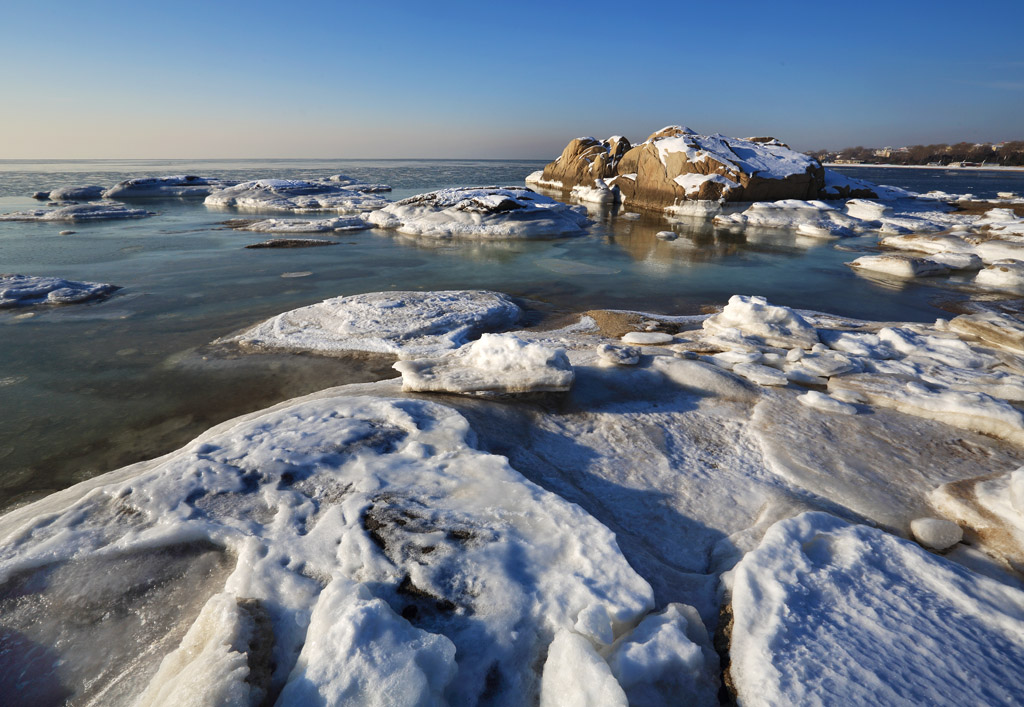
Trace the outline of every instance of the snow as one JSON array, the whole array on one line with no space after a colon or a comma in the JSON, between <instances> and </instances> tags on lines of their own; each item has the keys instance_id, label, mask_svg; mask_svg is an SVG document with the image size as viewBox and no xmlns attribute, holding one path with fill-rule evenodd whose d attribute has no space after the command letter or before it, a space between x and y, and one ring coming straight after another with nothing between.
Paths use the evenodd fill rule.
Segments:
<instances>
[{"instance_id":1,"label":"snow","mask_svg":"<svg viewBox=\"0 0 1024 707\"><path fill-rule=\"evenodd\" d=\"M613 204L620 200L620 196L618 188L613 186L610 187L603 179L595 179L593 186L578 185L573 187L571 191L571 198L580 202L596 204Z\"/></svg>"},{"instance_id":2,"label":"snow","mask_svg":"<svg viewBox=\"0 0 1024 707\"><path fill-rule=\"evenodd\" d=\"M673 181L684 189L686 196L692 198L697 196L704 183L715 183L723 185L723 199L729 190L735 189L739 187L739 183L719 174L698 174L689 173L676 176Z\"/></svg>"},{"instance_id":3,"label":"snow","mask_svg":"<svg viewBox=\"0 0 1024 707\"><path fill-rule=\"evenodd\" d=\"M936 550L945 550L960 542L963 537L962 529L955 523L945 519L928 517L912 520L910 526L911 532L915 540L925 547Z\"/></svg>"},{"instance_id":4,"label":"snow","mask_svg":"<svg viewBox=\"0 0 1024 707\"><path fill-rule=\"evenodd\" d=\"M564 350L552 349L508 335L485 333L477 340L442 358L405 360L395 363L393 367L402 374L403 391L429 391L455 393L511 393L564 392L571 387L575 375Z\"/></svg>"},{"instance_id":5,"label":"snow","mask_svg":"<svg viewBox=\"0 0 1024 707\"><path fill-rule=\"evenodd\" d=\"M1013 704L1024 688L1024 592L975 573L881 530L851 524L825 513L807 513L771 526L757 549L747 554L734 570L731 583L733 617L730 671L741 705L799 705L854 704L916 705Z\"/></svg>"},{"instance_id":6,"label":"snow","mask_svg":"<svg viewBox=\"0 0 1024 707\"><path fill-rule=\"evenodd\" d=\"M857 410L856 406L820 392L811 390L803 394L798 397L798 401L805 406L833 414L852 415L857 414Z\"/></svg>"},{"instance_id":7,"label":"snow","mask_svg":"<svg viewBox=\"0 0 1024 707\"><path fill-rule=\"evenodd\" d=\"M673 335L662 332L648 332L631 332L627 333L621 337L621 341L627 344L648 345L658 345L670 343L674 341Z\"/></svg>"},{"instance_id":8,"label":"snow","mask_svg":"<svg viewBox=\"0 0 1024 707\"><path fill-rule=\"evenodd\" d=\"M865 228L864 222L846 214L821 201L808 201L790 199L773 202L754 202L745 211L714 216L713 223L724 226L735 224L751 227L793 229L805 235L829 238L833 237L850 236Z\"/></svg>"},{"instance_id":9,"label":"snow","mask_svg":"<svg viewBox=\"0 0 1024 707\"><path fill-rule=\"evenodd\" d=\"M817 160L792 150L780 144L763 143L737 138L730 138L720 134L708 135L699 135L691 131L681 135L654 138L653 142L657 148L662 163L667 165L674 153L683 153L690 163L701 163L710 157L736 174L741 173L772 179L784 179L789 176L803 174L818 166ZM670 126L658 132L670 130Z\"/></svg>"},{"instance_id":10,"label":"snow","mask_svg":"<svg viewBox=\"0 0 1024 707\"><path fill-rule=\"evenodd\" d=\"M370 227L366 221L357 217L336 217L320 219L278 219L274 218L259 220L233 220L225 223L233 229L265 233L323 233L359 231Z\"/></svg>"},{"instance_id":11,"label":"snow","mask_svg":"<svg viewBox=\"0 0 1024 707\"><path fill-rule=\"evenodd\" d=\"M120 199L133 198L181 197L193 197L206 196L215 190L228 185L221 180L212 179L193 175L172 175L174 176L132 178L121 182L103 192L103 197Z\"/></svg>"},{"instance_id":12,"label":"snow","mask_svg":"<svg viewBox=\"0 0 1024 707\"><path fill-rule=\"evenodd\" d=\"M527 189L514 187L478 187L445 189L404 199L368 215L368 221L378 227L395 229L404 234L434 238L449 238L456 237L505 239L551 238L568 235L579 235L590 222L583 207L572 207Z\"/></svg>"},{"instance_id":13,"label":"snow","mask_svg":"<svg viewBox=\"0 0 1024 707\"><path fill-rule=\"evenodd\" d=\"M764 297L733 295L721 312L704 320L703 327L706 332L718 335L739 335L768 345L789 348L797 347L809 349L819 340L816 330L796 312L789 308L770 305Z\"/></svg>"},{"instance_id":14,"label":"snow","mask_svg":"<svg viewBox=\"0 0 1024 707\"><path fill-rule=\"evenodd\" d=\"M58 202L67 201L90 201L102 198L105 187L94 185L89 186L68 186L60 187L49 192L48 196L49 200Z\"/></svg>"},{"instance_id":15,"label":"snow","mask_svg":"<svg viewBox=\"0 0 1024 707\"><path fill-rule=\"evenodd\" d=\"M846 264L856 271L863 270L898 277L909 278L922 277L946 274L950 272L951 268L945 264L929 258L918 258L897 254L883 254L877 255L862 256Z\"/></svg>"},{"instance_id":16,"label":"snow","mask_svg":"<svg viewBox=\"0 0 1024 707\"><path fill-rule=\"evenodd\" d=\"M229 340L254 349L280 349L338 355L347 352L366 352L390 354L433 356L457 348L484 331L502 330L511 327L521 315L521 309L506 295L484 291L405 292L395 291L335 298L277 315Z\"/></svg>"},{"instance_id":17,"label":"snow","mask_svg":"<svg viewBox=\"0 0 1024 707\"><path fill-rule=\"evenodd\" d=\"M0 215L0 221L81 222L143 218L154 215L153 212L141 209L132 209L119 204L107 202L90 202L63 206L50 209L36 209L9 213Z\"/></svg>"},{"instance_id":18,"label":"snow","mask_svg":"<svg viewBox=\"0 0 1024 707\"><path fill-rule=\"evenodd\" d=\"M203 202L208 206L219 208L234 208L241 211L258 212L332 212L342 214L358 213L382 208L389 202L379 197L348 188L340 183L274 179L262 179L242 183L211 192Z\"/></svg>"},{"instance_id":19,"label":"snow","mask_svg":"<svg viewBox=\"0 0 1024 707\"><path fill-rule=\"evenodd\" d=\"M616 680L607 664L584 637L564 629L558 632L550 645L543 669L540 699L540 707L628 707L628 701L625 693Z\"/></svg>"},{"instance_id":20,"label":"snow","mask_svg":"<svg viewBox=\"0 0 1024 707\"><path fill-rule=\"evenodd\" d=\"M636 365L639 361L641 351L638 348L630 346L619 346L605 343L598 346L596 351L601 361L613 365Z\"/></svg>"},{"instance_id":21,"label":"snow","mask_svg":"<svg viewBox=\"0 0 1024 707\"><path fill-rule=\"evenodd\" d=\"M828 199L840 197L842 190L847 189L852 191L859 190L866 190L874 193L877 199L884 200L892 200L914 196L915 194L901 188L875 184L847 176L833 170L824 168L825 186L821 193L822 198Z\"/></svg>"},{"instance_id":22,"label":"snow","mask_svg":"<svg viewBox=\"0 0 1024 707\"><path fill-rule=\"evenodd\" d=\"M83 282L71 281L56 277L9 274L0 274L0 309L35 304L68 304L98 299L117 291L120 287L104 283Z\"/></svg>"},{"instance_id":23,"label":"snow","mask_svg":"<svg viewBox=\"0 0 1024 707\"><path fill-rule=\"evenodd\" d=\"M338 185L346 189L366 193L388 192L392 190L392 186L385 184L381 184L367 183L352 177L341 174L337 174L329 177L327 181Z\"/></svg>"},{"instance_id":24,"label":"snow","mask_svg":"<svg viewBox=\"0 0 1024 707\"><path fill-rule=\"evenodd\" d=\"M999 260L979 271L975 277L974 282L977 286L989 289L1012 291L1024 291L1024 260Z\"/></svg>"},{"instance_id":25,"label":"snow","mask_svg":"<svg viewBox=\"0 0 1024 707\"><path fill-rule=\"evenodd\" d=\"M538 170L528 175L524 180L527 185L534 185L539 187L559 190L563 189L563 182L556 180L547 180L543 179L543 170Z\"/></svg>"}]
</instances>

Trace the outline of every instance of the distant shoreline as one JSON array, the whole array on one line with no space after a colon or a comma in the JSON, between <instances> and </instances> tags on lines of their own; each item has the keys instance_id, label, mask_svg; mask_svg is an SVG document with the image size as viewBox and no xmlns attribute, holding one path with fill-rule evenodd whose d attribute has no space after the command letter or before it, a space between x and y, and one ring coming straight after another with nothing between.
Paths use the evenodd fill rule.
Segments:
<instances>
[{"instance_id":1,"label":"distant shoreline","mask_svg":"<svg viewBox=\"0 0 1024 707\"><path fill-rule=\"evenodd\" d=\"M831 167L874 168L913 169L947 170L964 171L1024 171L1024 166L984 166L974 167L930 165L910 165L857 163L853 164L845 163L823 163L823 166Z\"/></svg>"}]
</instances>

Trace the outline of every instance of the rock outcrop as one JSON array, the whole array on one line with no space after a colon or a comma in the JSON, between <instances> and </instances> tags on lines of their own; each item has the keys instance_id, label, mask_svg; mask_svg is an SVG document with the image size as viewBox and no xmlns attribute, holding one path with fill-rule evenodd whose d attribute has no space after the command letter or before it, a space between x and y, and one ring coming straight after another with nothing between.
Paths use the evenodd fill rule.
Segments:
<instances>
[{"instance_id":1,"label":"rock outcrop","mask_svg":"<svg viewBox=\"0 0 1024 707\"><path fill-rule=\"evenodd\" d=\"M557 159L526 179L528 183L567 191L594 187L599 179L618 192L618 198L629 208L661 210L693 201L731 202L774 201L784 199L812 199L847 196L853 185L845 184L841 190L836 180L828 180L827 172L816 159L793 150L787 145L772 137L732 138L718 134L702 135L682 126L669 126L654 133L642 143L631 147L626 138L614 137L601 141L589 137L573 139ZM875 197L866 183L862 190L858 183L855 196Z\"/></svg>"}]
</instances>

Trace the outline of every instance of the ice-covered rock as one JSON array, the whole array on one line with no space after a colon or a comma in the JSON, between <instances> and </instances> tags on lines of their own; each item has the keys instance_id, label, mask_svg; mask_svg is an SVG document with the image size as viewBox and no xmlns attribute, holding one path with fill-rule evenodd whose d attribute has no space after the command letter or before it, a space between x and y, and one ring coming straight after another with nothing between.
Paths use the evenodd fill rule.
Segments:
<instances>
[{"instance_id":1,"label":"ice-covered rock","mask_svg":"<svg viewBox=\"0 0 1024 707\"><path fill-rule=\"evenodd\" d=\"M888 533L862 525L853 525L825 513L807 513L771 526L759 546L736 566L731 581L733 619L730 650L730 674L741 705L820 705L829 704L916 705L1013 704L1024 689L1024 592L973 572Z\"/></svg>"},{"instance_id":2,"label":"ice-covered rock","mask_svg":"<svg viewBox=\"0 0 1024 707\"><path fill-rule=\"evenodd\" d=\"M572 207L527 189L516 187L478 187L445 189L415 196L394 203L367 216L369 222L377 227L397 229L400 233L435 238L467 237L472 238L549 238L580 234L590 222L582 206Z\"/></svg>"},{"instance_id":3,"label":"ice-covered rock","mask_svg":"<svg viewBox=\"0 0 1024 707\"><path fill-rule=\"evenodd\" d=\"M35 304L68 304L93 300L104 297L122 288L111 284L71 281L55 277L8 274L0 274L0 309Z\"/></svg>"},{"instance_id":4,"label":"ice-covered rock","mask_svg":"<svg viewBox=\"0 0 1024 707\"><path fill-rule=\"evenodd\" d=\"M172 176L132 178L121 182L103 192L103 197L120 199L133 198L187 197L205 197L213 191L228 185L224 181L192 175L174 175Z\"/></svg>"},{"instance_id":5,"label":"ice-covered rock","mask_svg":"<svg viewBox=\"0 0 1024 707\"><path fill-rule=\"evenodd\" d=\"M338 297L277 315L231 339L245 346L263 349L282 349L330 354L359 351L414 356L435 356L462 345L482 332L503 330L512 326L520 317L521 309L504 294L482 291L403 292L397 291Z\"/></svg>"},{"instance_id":6,"label":"ice-covered rock","mask_svg":"<svg viewBox=\"0 0 1024 707\"><path fill-rule=\"evenodd\" d=\"M402 373L403 391L463 393L511 393L564 392L571 387L574 377L573 369L564 350L548 348L539 344L526 342L516 336L485 333L476 341L440 358L403 360L394 364L394 368Z\"/></svg>"},{"instance_id":7,"label":"ice-covered rock","mask_svg":"<svg viewBox=\"0 0 1024 707\"><path fill-rule=\"evenodd\" d=\"M141 209L132 209L120 204L105 202L90 202L61 206L50 209L36 209L9 213L0 215L0 221L82 222L144 218L154 215L153 212Z\"/></svg>"},{"instance_id":8,"label":"ice-covered rock","mask_svg":"<svg viewBox=\"0 0 1024 707\"><path fill-rule=\"evenodd\" d=\"M237 209L241 211L260 212L332 212L342 214L363 212L381 208L389 203L383 198L348 188L338 183L275 179L262 179L242 183L210 192L204 201L207 206Z\"/></svg>"},{"instance_id":9,"label":"ice-covered rock","mask_svg":"<svg viewBox=\"0 0 1024 707\"><path fill-rule=\"evenodd\" d=\"M974 284L982 288L1011 291L1019 291L1024 290L1024 260L998 260L978 272L974 279Z\"/></svg>"},{"instance_id":10,"label":"ice-covered rock","mask_svg":"<svg viewBox=\"0 0 1024 707\"><path fill-rule=\"evenodd\" d=\"M631 146L627 139L619 136L613 136L603 140L598 140L592 137L581 137L570 141L560 156L541 171L527 178L527 183L532 183L551 188L561 188L568 190L578 186L589 188L594 187L596 181L615 176L618 163Z\"/></svg>"},{"instance_id":11,"label":"ice-covered rock","mask_svg":"<svg viewBox=\"0 0 1024 707\"><path fill-rule=\"evenodd\" d=\"M588 186L580 185L574 186L571 191L571 198L581 202L599 204L613 204L619 200L619 191L617 187L613 186L609 187L603 179L595 179L592 185Z\"/></svg>"},{"instance_id":12,"label":"ice-covered rock","mask_svg":"<svg viewBox=\"0 0 1024 707\"><path fill-rule=\"evenodd\" d=\"M824 186L819 190L818 198L827 199L875 199L892 200L910 196L914 194L901 188L878 185L842 174L831 169L824 168Z\"/></svg>"},{"instance_id":13,"label":"ice-covered rock","mask_svg":"<svg viewBox=\"0 0 1024 707\"><path fill-rule=\"evenodd\" d=\"M348 232L369 229L370 225L364 220L358 217L336 217L320 219L278 219L274 218L261 220L235 219L224 223L232 229L264 233L319 233Z\"/></svg>"},{"instance_id":14,"label":"ice-covered rock","mask_svg":"<svg viewBox=\"0 0 1024 707\"><path fill-rule=\"evenodd\" d=\"M68 186L60 187L49 192L47 196L49 200L57 202L68 201L88 201L97 200L103 197L105 188L97 185L91 185L89 186Z\"/></svg>"},{"instance_id":15,"label":"ice-covered rock","mask_svg":"<svg viewBox=\"0 0 1024 707\"><path fill-rule=\"evenodd\" d=\"M788 348L796 347L809 349L819 341L817 331L802 317L790 308L770 305L764 297L754 296L733 295L721 312L705 319L702 326L705 331L714 335L728 335L731 329L744 337L769 346Z\"/></svg>"},{"instance_id":16,"label":"ice-covered rock","mask_svg":"<svg viewBox=\"0 0 1024 707\"><path fill-rule=\"evenodd\" d=\"M910 525L911 531L915 540L927 548L938 550L945 550L960 542L963 537L962 529L955 523L946 519L928 517L914 519Z\"/></svg>"}]
</instances>

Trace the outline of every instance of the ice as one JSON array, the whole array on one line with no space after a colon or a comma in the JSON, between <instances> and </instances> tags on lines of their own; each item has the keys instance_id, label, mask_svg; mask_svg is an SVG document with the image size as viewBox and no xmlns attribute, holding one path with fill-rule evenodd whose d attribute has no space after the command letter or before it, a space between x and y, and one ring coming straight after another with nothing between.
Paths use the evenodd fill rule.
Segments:
<instances>
[{"instance_id":1,"label":"ice","mask_svg":"<svg viewBox=\"0 0 1024 707\"><path fill-rule=\"evenodd\" d=\"M578 185L573 187L571 191L571 197L575 200L587 203L602 204L611 204L615 203L620 199L618 187L610 186L603 179L595 179L593 186Z\"/></svg>"},{"instance_id":2,"label":"ice","mask_svg":"<svg viewBox=\"0 0 1024 707\"><path fill-rule=\"evenodd\" d=\"M980 339L989 345L1019 353L1024 353L1024 323L1019 318L1003 313L989 310L970 314L961 315L954 318L949 322L950 330L963 336Z\"/></svg>"},{"instance_id":3,"label":"ice","mask_svg":"<svg viewBox=\"0 0 1024 707\"><path fill-rule=\"evenodd\" d=\"M88 186L68 186L60 187L49 192L47 196L49 200L57 202L70 201L91 201L101 199L106 188L96 185Z\"/></svg>"},{"instance_id":4,"label":"ice","mask_svg":"<svg viewBox=\"0 0 1024 707\"><path fill-rule=\"evenodd\" d=\"M597 346L597 353L601 361L613 365L635 365L639 362L640 352L638 348L630 346L618 346L608 343Z\"/></svg>"},{"instance_id":5,"label":"ice","mask_svg":"<svg viewBox=\"0 0 1024 707\"><path fill-rule=\"evenodd\" d=\"M862 256L846 264L855 270L864 270L898 277L913 278L948 274L952 268L935 260L923 258L918 258L897 254L883 254L879 255Z\"/></svg>"},{"instance_id":6,"label":"ice","mask_svg":"<svg viewBox=\"0 0 1024 707\"><path fill-rule=\"evenodd\" d=\"M622 342L627 344L646 345L658 345L672 343L674 339L673 335L663 332L629 332L621 337Z\"/></svg>"},{"instance_id":7,"label":"ice","mask_svg":"<svg viewBox=\"0 0 1024 707\"><path fill-rule=\"evenodd\" d=\"M434 356L459 347L482 332L507 329L521 316L521 309L507 295L484 291L405 292L396 291L335 298L277 315L229 340L256 349L282 349L335 355L357 351L407 355Z\"/></svg>"},{"instance_id":8,"label":"ice","mask_svg":"<svg viewBox=\"0 0 1024 707\"><path fill-rule=\"evenodd\" d=\"M195 197L206 196L217 189L228 185L221 180L212 179L191 175L175 175L173 176L132 178L121 182L103 192L103 197L120 199L133 198L182 197Z\"/></svg>"},{"instance_id":9,"label":"ice","mask_svg":"<svg viewBox=\"0 0 1024 707\"><path fill-rule=\"evenodd\" d=\"M328 181L350 190L366 193L389 192L393 189L390 185L384 184L365 183L355 178L341 174L329 176Z\"/></svg>"},{"instance_id":10,"label":"ice","mask_svg":"<svg viewBox=\"0 0 1024 707\"><path fill-rule=\"evenodd\" d=\"M81 222L143 218L155 215L151 212L141 209L134 209L128 208L123 205L107 202L90 202L78 204L61 206L50 209L38 209L9 213L0 215L0 221Z\"/></svg>"},{"instance_id":11,"label":"ice","mask_svg":"<svg viewBox=\"0 0 1024 707\"><path fill-rule=\"evenodd\" d=\"M858 414L856 406L839 400L821 392L812 390L803 394L798 397L799 402L805 406L833 414L850 415Z\"/></svg>"},{"instance_id":12,"label":"ice","mask_svg":"<svg viewBox=\"0 0 1024 707\"><path fill-rule=\"evenodd\" d=\"M625 692L630 705L717 705L718 678L717 673L718 658L711 646L709 638L697 612L692 607L682 604L672 603L662 612L646 616L635 630L617 643L608 660L612 673Z\"/></svg>"},{"instance_id":13,"label":"ice","mask_svg":"<svg viewBox=\"0 0 1024 707\"><path fill-rule=\"evenodd\" d=\"M955 523L944 519L927 517L915 519L911 522L910 526L914 539L927 548L938 550L946 550L961 541L963 536L962 529Z\"/></svg>"},{"instance_id":14,"label":"ice","mask_svg":"<svg viewBox=\"0 0 1024 707\"><path fill-rule=\"evenodd\" d=\"M983 262L980 256L973 253L967 253L953 252L951 253L939 253L931 255L927 260L954 270L980 270L983 266Z\"/></svg>"},{"instance_id":15,"label":"ice","mask_svg":"<svg viewBox=\"0 0 1024 707\"><path fill-rule=\"evenodd\" d=\"M528 175L524 180L527 185L535 185L542 188L554 189L561 190L563 187L563 182L556 180L543 180L543 170L538 170Z\"/></svg>"},{"instance_id":16,"label":"ice","mask_svg":"<svg viewBox=\"0 0 1024 707\"><path fill-rule=\"evenodd\" d=\"M913 193L900 188L882 185L876 185L866 181L850 177L830 169L824 168L825 186L820 193L821 197L826 199L841 198L849 194L858 192L867 193L874 193L878 199L891 200L913 196Z\"/></svg>"},{"instance_id":17,"label":"ice","mask_svg":"<svg viewBox=\"0 0 1024 707\"><path fill-rule=\"evenodd\" d=\"M20 275L16 274L0 274L0 309L35 304L67 304L87 301L102 298L122 288L104 283L81 282L71 281L56 277Z\"/></svg>"},{"instance_id":18,"label":"ice","mask_svg":"<svg viewBox=\"0 0 1024 707\"><path fill-rule=\"evenodd\" d=\"M865 222L844 213L821 201L805 201L790 199L773 202L755 202L743 212L714 216L714 223L720 225L738 224L751 227L794 229L805 235L824 237L850 236L866 228Z\"/></svg>"},{"instance_id":19,"label":"ice","mask_svg":"<svg viewBox=\"0 0 1024 707\"><path fill-rule=\"evenodd\" d=\"M369 223L382 228L393 228L404 234L435 238L465 237L470 238L551 238L568 235L579 235L590 222L583 207L572 207L527 189L516 187L478 187L445 189L404 199L367 216Z\"/></svg>"},{"instance_id":20,"label":"ice","mask_svg":"<svg viewBox=\"0 0 1024 707\"><path fill-rule=\"evenodd\" d=\"M208 206L235 209L252 212L332 212L342 214L358 213L382 208L389 202L379 197L354 190L337 183L274 179L263 179L246 182L211 192L203 202Z\"/></svg>"},{"instance_id":21,"label":"ice","mask_svg":"<svg viewBox=\"0 0 1024 707\"><path fill-rule=\"evenodd\" d=\"M371 227L366 221L357 217L337 217L321 219L290 219L234 220L226 222L229 227L238 230L266 233L319 233L346 232L364 230Z\"/></svg>"},{"instance_id":22,"label":"ice","mask_svg":"<svg viewBox=\"0 0 1024 707\"><path fill-rule=\"evenodd\" d=\"M996 359L987 354L976 351L967 343L954 336L941 336L917 332L906 325L905 327L883 327L878 332L879 340L886 343L895 351L915 361L929 360L953 367L974 369L991 367L997 363Z\"/></svg>"},{"instance_id":23,"label":"ice","mask_svg":"<svg viewBox=\"0 0 1024 707\"><path fill-rule=\"evenodd\" d=\"M788 379L784 372L768 366L757 363L738 363L733 366L732 371L759 385L772 386L784 386L788 384Z\"/></svg>"},{"instance_id":24,"label":"ice","mask_svg":"<svg viewBox=\"0 0 1024 707\"><path fill-rule=\"evenodd\" d=\"M807 513L770 527L759 547L736 565L731 581L733 619L730 650L730 674L741 705L822 705L827 704L918 705L1013 704L1024 689L1024 592L974 573L881 530L848 523L825 513Z\"/></svg>"},{"instance_id":25,"label":"ice","mask_svg":"<svg viewBox=\"0 0 1024 707\"><path fill-rule=\"evenodd\" d=\"M697 174L687 173L676 176L673 181L683 188L688 198L696 198L702 186L706 183L713 183L722 184L724 188L722 192L723 199L729 190L739 188L740 184L720 174Z\"/></svg>"},{"instance_id":26,"label":"ice","mask_svg":"<svg viewBox=\"0 0 1024 707\"><path fill-rule=\"evenodd\" d=\"M975 253L987 264L996 263L1005 260L1011 260L1024 261L1024 242L1015 242L1000 240L989 240L979 243L975 248Z\"/></svg>"},{"instance_id":27,"label":"ice","mask_svg":"<svg viewBox=\"0 0 1024 707\"><path fill-rule=\"evenodd\" d=\"M673 158L673 153L683 153L690 163L704 162L709 157L720 163L732 172L758 176L769 179L782 179L794 175L803 175L817 166L817 162L812 158L792 150L778 142L758 142L737 138L730 138L720 134L702 135L673 126L669 126L656 133L678 133L670 136L653 138L661 160L666 166Z\"/></svg>"},{"instance_id":28,"label":"ice","mask_svg":"<svg viewBox=\"0 0 1024 707\"><path fill-rule=\"evenodd\" d=\"M563 392L571 387L575 375L564 350L552 349L508 335L485 333L477 340L442 358L406 360L397 362L393 367L402 374L403 391L428 391L458 393L508 393Z\"/></svg>"},{"instance_id":29,"label":"ice","mask_svg":"<svg viewBox=\"0 0 1024 707\"><path fill-rule=\"evenodd\" d=\"M629 703L625 693L616 680L607 664L584 637L563 629L555 637L549 647L547 659L544 664L540 698L540 707L628 707Z\"/></svg>"},{"instance_id":30,"label":"ice","mask_svg":"<svg viewBox=\"0 0 1024 707\"><path fill-rule=\"evenodd\" d=\"M910 234L910 235L887 236L879 240L882 246L899 250L917 251L931 254L940 253L967 253L973 251L973 246L957 236L951 235Z\"/></svg>"},{"instance_id":31,"label":"ice","mask_svg":"<svg viewBox=\"0 0 1024 707\"><path fill-rule=\"evenodd\" d=\"M770 305L764 297L733 295L721 312L706 319L703 323L704 331L713 334L724 334L729 330L736 330L744 337L760 342L766 345L788 348L798 347L808 349L819 342L817 331L798 314L789 308Z\"/></svg>"},{"instance_id":32,"label":"ice","mask_svg":"<svg viewBox=\"0 0 1024 707\"><path fill-rule=\"evenodd\" d=\"M930 498L935 508L970 531L973 541L981 540L987 551L1009 561L1010 565L1019 572L1024 565L1024 466L1011 471L987 474L975 478L951 482L935 489Z\"/></svg>"},{"instance_id":33,"label":"ice","mask_svg":"<svg viewBox=\"0 0 1024 707\"><path fill-rule=\"evenodd\" d=\"M845 204L845 211L850 217L866 221L874 221L879 219L888 214L892 213L893 209L891 205L878 203L879 202L862 199L849 199Z\"/></svg>"},{"instance_id":34,"label":"ice","mask_svg":"<svg viewBox=\"0 0 1024 707\"><path fill-rule=\"evenodd\" d=\"M987 267L979 271L975 277L974 284L982 288L1010 291L1024 291L1024 260L998 260ZM1020 255L1024 258L1024 252Z\"/></svg>"}]
</instances>

